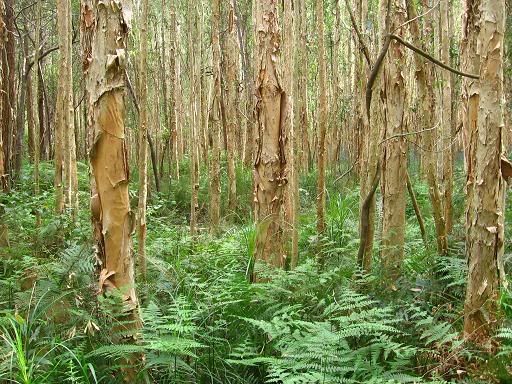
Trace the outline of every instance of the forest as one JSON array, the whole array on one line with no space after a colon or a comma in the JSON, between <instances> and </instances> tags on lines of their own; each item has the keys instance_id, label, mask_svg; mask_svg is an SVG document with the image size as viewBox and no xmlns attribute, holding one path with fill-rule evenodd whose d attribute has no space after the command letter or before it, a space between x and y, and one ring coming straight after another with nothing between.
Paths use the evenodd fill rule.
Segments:
<instances>
[{"instance_id":1,"label":"forest","mask_svg":"<svg viewBox=\"0 0 512 384\"><path fill-rule=\"evenodd\" d=\"M512 383L512 207L507 198L512 169L512 0L104 0L0 0L0 383L35 384L199 383L203 384L460 383L475 384Z\"/></svg>"}]
</instances>

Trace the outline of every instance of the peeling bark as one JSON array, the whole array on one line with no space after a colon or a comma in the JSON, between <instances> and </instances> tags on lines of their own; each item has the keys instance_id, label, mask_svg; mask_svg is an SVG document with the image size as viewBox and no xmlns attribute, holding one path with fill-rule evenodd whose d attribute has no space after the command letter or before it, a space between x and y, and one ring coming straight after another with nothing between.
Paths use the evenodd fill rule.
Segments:
<instances>
[{"instance_id":1,"label":"peeling bark","mask_svg":"<svg viewBox=\"0 0 512 384\"><path fill-rule=\"evenodd\" d=\"M503 92L503 59L505 20L505 0L466 0L463 29L463 39L464 65L467 70L480 74L480 80L465 80L464 85L465 112L464 117L465 151L467 170L466 241L466 250L469 268L464 313L464 334L467 339L476 340L488 347L491 334L497 323L497 302L503 265L504 188L505 184L501 174L501 159L503 148L504 113Z\"/></svg>"},{"instance_id":2,"label":"peeling bark","mask_svg":"<svg viewBox=\"0 0 512 384\"><path fill-rule=\"evenodd\" d=\"M284 197L287 181L285 150L287 143L284 121L287 108L287 97L282 86L281 61L281 44L280 29L278 23L277 0L264 0L256 2L255 22L256 44L256 72L255 89L256 93L257 143L253 173L254 187L255 218L257 222L255 252L255 260L262 261L276 267L284 267L286 258L283 248L284 216Z\"/></svg>"},{"instance_id":3,"label":"peeling bark","mask_svg":"<svg viewBox=\"0 0 512 384\"><path fill-rule=\"evenodd\" d=\"M405 77L403 70L405 66L405 59L404 50L401 44L394 40L390 42L388 53L385 60L382 76L382 87L380 91L380 97L382 104L384 138L397 135L383 144L381 189L383 202L382 237L382 245L381 254L385 284L393 284L400 275L404 253L405 230L406 186L407 159L406 152L407 148L405 140L402 134L406 132L406 127L404 110L406 100ZM403 0L389 0L391 4L389 31L393 31L406 20L406 8Z\"/></svg>"},{"instance_id":4,"label":"peeling bark","mask_svg":"<svg viewBox=\"0 0 512 384\"><path fill-rule=\"evenodd\" d=\"M125 71L127 56L126 40L131 23L131 9L129 3L123 0L84 0L81 7L81 24L83 44L83 68L86 78L89 113L88 119L90 139L89 154L93 176L92 185L91 210L96 240L96 249L101 271L99 285L100 292L118 290L122 296L124 307L122 331L128 341L135 339L140 323L138 313L138 302L135 290L134 263L131 237L135 224L128 193L129 173L124 121ZM138 356L129 356L127 359L131 367L123 371L126 382L134 382Z\"/></svg>"}]
</instances>

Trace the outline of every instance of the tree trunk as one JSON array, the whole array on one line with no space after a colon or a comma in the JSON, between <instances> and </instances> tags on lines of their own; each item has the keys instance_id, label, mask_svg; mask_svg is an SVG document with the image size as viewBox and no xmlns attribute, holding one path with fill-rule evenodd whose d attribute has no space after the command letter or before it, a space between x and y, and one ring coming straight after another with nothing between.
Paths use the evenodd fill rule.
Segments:
<instances>
[{"instance_id":1,"label":"tree trunk","mask_svg":"<svg viewBox=\"0 0 512 384\"><path fill-rule=\"evenodd\" d=\"M467 170L466 247L469 270L464 312L464 333L466 338L477 341L483 345L489 347L491 332L497 325L496 313L503 259L503 249L504 181L501 174L502 136L504 123L503 88L503 58L505 23L505 0L466 0L463 29L463 58L465 70L480 75L480 80L466 79L464 83L465 118L464 125Z\"/></svg>"},{"instance_id":2,"label":"tree trunk","mask_svg":"<svg viewBox=\"0 0 512 384\"><path fill-rule=\"evenodd\" d=\"M281 44L277 0L262 0L255 3L255 58L256 70L255 89L256 93L257 143L253 173L254 181L254 194L256 227L255 254L255 260L265 262L275 267L283 267L286 257L283 253L284 233L284 202L287 179L287 175L285 154L287 143L284 123L287 107L287 99L280 76L281 67L280 60L280 52Z\"/></svg>"},{"instance_id":3,"label":"tree trunk","mask_svg":"<svg viewBox=\"0 0 512 384\"><path fill-rule=\"evenodd\" d=\"M406 131L404 115L404 104L406 99L405 80L402 71L405 66L404 48L397 41L391 41L383 66L381 95L382 103L382 110L385 111L383 120L384 138L394 137L382 143L383 150L382 155L382 173L381 188L383 201L382 242L381 254L384 278L384 284L393 284L400 275L404 251L405 232L406 184L407 158L406 154L407 146L403 135ZM386 31L393 31L405 21L406 8L403 0L391 0L390 22Z\"/></svg>"},{"instance_id":4,"label":"tree trunk","mask_svg":"<svg viewBox=\"0 0 512 384\"><path fill-rule=\"evenodd\" d=\"M212 0L212 18L211 16L212 26L211 35L213 59L213 91L212 106L210 114L211 155L210 160L210 230L211 234L217 234L219 230L220 214L220 154L221 114L221 70L220 65L221 59L220 36L220 0ZM227 151L232 150L234 146L229 146ZM229 169L229 152L228 154L228 167ZM228 179L230 177L228 169Z\"/></svg>"},{"instance_id":5,"label":"tree trunk","mask_svg":"<svg viewBox=\"0 0 512 384\"><path fill-rule=\"evenodd\" d=\"M441 75L442 77L442 149L443 203L446 231L449 234L452 228L452 206L453 184L453 162L452 129L454 117L452 115L452 84L451 77L454 75L444 70ZM451 62L450 57L450 40L452 36L452 24L450 17L449 5L447 1L440 1L440 17L441 61L448 64Z\"/></svg>"},{"instance_id":6,"label":"tree trunk","mask_svg":"<svg viewBox=\"0 0 512 384\"><path fill-rule=\"evenodd\" d=\"M286 92L283 96L288 107L285 123L285 134L289 141L287 146L286 159L286 163L289 173L289 179L287 197L287 221L291 239L290 250L291 259L290 264L291 268L295 268L298 263L298 195L299 190L298 185L298 172L296 159L297 143L297 138L295 132L294 108L295 96L295 68L296 62L295 17L298 13L294 8L293 2L285 2L284 7L284 56L283 65L284 69L283 80L283 85Z\"/></svg>"},{"instance_id":7,"label":"tree trunk","mask_svg":"<svg viewBox=\"0 0 512 384\"><path fill-rule=\"evenodd\" d=\"M147 168L148 146L147 140L148 136L148 109L147 66L147 58L148 44L147 40L148 16L148 0L143 0L142 3L140 34L139 88L139 100L140 104L139 121L139 162L138 167L139 171L137 228L138 240L138 259L141 276L144 281L146 280L146 251L145 247L146 239L146 209L148 188L147 183Z\"/></svg>"},{"instance_id":8,"label":"tree trunk","mask_svg":"<svg viewBox=\"0 0 512 384\"><path fill-rule=\"evenodd\" d=\"M318 37L318 52L319 80L318 84L319 94L318 132L317 159L317 194L316 198L317 202L317 231L320 236L325 232L325 206L326 202L325 193L325 174L326 160L325 141L327 126L328 115L327 94L327 73L325 51L324 22L324 10L323 1L317 1L316 6L317 31Z\"/></svg>"},{"instance_id":9,"label":"tree trunk","mask_svg":"<svg viewBox=\"0 0 512 384\"><path fill-rule=\"evenodd\" d=\"M128 158L124 120L125 68L127 60L126 43L130 22L130 12L125 12L127 5L121 0L117 6L105 6L100 0L86 0L82 2L81 15L81 29L84 46L83 68L86 78L89 111L90 157L93 178L92 183L91 212L95 231L97 256L101 261L100 290L120 292L123 302L122 325L116 329L122 331L123 341L132 342L140 325L138 313L138 302L135 290L135 278L131 236L135 223L131 210L128 190L129 178ZM131 355L126 358L125 364L129 366L122 371L126 382L134 382L139 356Z\"/></svg>"},{"instance_id":10,"label":"tree trunk","mask_svg":"<svg viewBox=\"0 0 512 384\"><path fill-rule=\"evenodd\" d=\"M447 254L448 250L447 238L445 221L443 209L443 203L437 179L437 154L435 150L435 107L435 100L433 78L433 68L431 63L427 62L423 58L416 54L414 55L416 66L416 77L418 88L418 96L420 105L419 122L419 130L428 130L423 134L424 146L426 150L424 156L424 167L429 188L429 194L432 206L432 210L436 232L437 249L440 254ZM415 20L410 25L411 33L413 37L414 44L425 51L429 50L423 42L417 20L417 13L412 2L407 2L409 20ZM432 32L432 26L431 13L425 14L425 22L424 26L428 37Z\"/></svg>"},{"instance_id":11,"label":"tree trunk","mask_svg":"<svg viewBox=\"0 0 512 384\"><path fill-rule=\"evenodd\" d=\"M15 28L14 23L14 0L5 0L4 4L5 17L4 15L5 33L2 54L2 106L3 104L1 124L2 128L3 155L4 169L2 179L2 187L4 191L9 191L12 176L11 165L11 158L13 134L13 124L12 111L14 110L15 94L15 41L14 32Z\"/></svg>"},{"instance_id":12,"label":"tree trunk","mask_svg":"<svg viewBox=\"0 0 512 384\"><path fill-rule=\"evenodd\" d=\"M238 62L236 20L235 7L234 0L230 0L228 15L228 31L226 40L225 69L226 73L225 77L226 113L226 126L227 146L226 150L228 178L228 209L231 214L236 213L237 207L236 184L235 159L235 145L241 135L240 130L237 130L238 122L238 85L237 72L239 67Z\"/></svg>"},{"instance_id":13,"label":"tree trunk","mask_svg":"<svg viewBox=\"0 0 512 384\"><path fill-rule=\"evenodd\" d=\"M193 237L197 231L198 198L199 188L199 149L202 139L200 138L202 121L201 120L201 96L202 92L201 81L201 68L200 64L201 50L201 31L199 11L196 5L189 3L188 7L189 15L191 19L189 30L188 32L189 36L190 77L190 109L190 127L191 131L190 150L191 201L190 220L190 232Z\"/></svg>"}]
</instances>

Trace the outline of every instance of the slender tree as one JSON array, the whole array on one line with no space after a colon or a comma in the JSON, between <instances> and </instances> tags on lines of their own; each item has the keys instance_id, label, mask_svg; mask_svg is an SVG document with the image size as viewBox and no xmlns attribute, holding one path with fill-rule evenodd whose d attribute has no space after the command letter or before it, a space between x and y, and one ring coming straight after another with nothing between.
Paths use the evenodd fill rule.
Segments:
<instances>
[{"instance_id":1,"label":"slender tree","mask_svg":"<svg viewBox=\"0 0 512 384\"><path fill-rule=\"evenodd\" d=\"M141 275L144 280L146 279L146 252L145 248L146 238L146 209L148 188L147 183L147 168L148 146L147 142L148 132L148 119L147 64L148 36L147 31L149 19L148 18L148 0L142 0L142 9L140 31L139 82L139 100L140 104L139 123L139 138L138 142L139 148L139 180L138 213L137 229L138 237L138 256Z\"/></svg>"},{"instance_id":2,"label":"slender tree","mask_svg":"<svg viewBox=\"0 0 512 384\"><path fill-rule=\"evenodd\" d=\"M317 202L317 231L321 236L325 229L325 183L326 153L325 142L328 119L327 80L327 71L325 49L324 22L324 9L323 0L316 1L316 22L318 38L318 64L319 68L318 87L319 92L318 113L318 133L317 156L317 194L316 198Z\"/></svg>"},{"instance_id":3,"label":"slender tree","mask_svg":"<svg viewBox=\"0 0 512 384\"><path fill-rule=\"evenodd\" d=\"M221 119L221 70L220 66L221 60L220 33L220 0L212 0L212 14L211 18L212 24L211 35L213 59L213 77L214 77L212 105L210 115L210 134L211 138L210 169L210 229L211 233L216 234L219 228L220 214L220 199L221 195L220 186L220 149ZM228 152L234 148L231 144L227 149ZM233 156L233 152L232 154L227 156Z\"/></svg>"},{"instance_id":4,"label":"slender tree","mask_svg":"<svg viewBox=\"0 0 512 384\"><path fill-rule=\"evenodd\" d=\"M443 209L443 203L437 179L437 154L435 150L435 143L436 135L434 130L437 128L434 121L435 111L435 98L433 84L434 73L432 64L419 55L414 55L416 66L416 70L415 74L418 88L418 95L420 107L419 121L421 130L426 130L423 135L424 145L426 152L424 155L424 166L427 180L435 227L436 228L437 248L439 253L446 254L448 250L446 227ZM414 5L408 1L407 6L409 19L414 21L410 24L411 33L416 46L428 51L427 47L422 42L417 15ZM424 15L426 31L432 33L432 14L431 12Z\"/></svg>"}]
</instances>

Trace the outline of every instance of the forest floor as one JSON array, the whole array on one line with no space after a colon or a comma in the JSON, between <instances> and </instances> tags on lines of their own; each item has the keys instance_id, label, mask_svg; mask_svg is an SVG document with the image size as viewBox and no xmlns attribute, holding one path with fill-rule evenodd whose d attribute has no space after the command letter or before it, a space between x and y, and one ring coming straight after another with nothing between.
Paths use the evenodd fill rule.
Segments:
<instances>
[{"instance_id":1,"label":"forest floor","mask_svg":"<svg viewBox=\"0 0 512 384\"><path fill-rule=\"evenodd\" d=\"M120 307L118 297L107 295L97 296L98 287L88 204L88 169L80 164L80 209L74 222L66 215L54 216L53 165L45 163L41 167L42 193L34 199L29 166L15 192L0 196L0 219L9 234L0 248L0 381L23 383L118 383L119 369L128 353L145 357L137 368L141 382L166 383L226 383L241 384L274 383L511 383L512 331L512 294L504 289L499 300L503 319L490 353L483 347L465 343L461 337L466 268L464 253L463 191L456 191L454 202L454 225L448 256L437 256L427 186L414 176L414 188L426 223L428 244L424 245L412 206L408 202L405 257L402 275L391 290L381 286L377 240L371 274L362 274L357 268L359 190L350 179L335 185L333 176L328 180L327 230L323 238L317 237L313 212L316 174L307 174L301 179L300 264L294 271L275 271L260 265L254 266L270 277L257 285L249 283L255 234L251 213L251 172L237 168L238 212L225 215L220 236L212 237L207 230L208 180L202 180L200 190L202 229L197 237L191 239L187 225L190 193L187 163L182 166L181 178L165 184L164 191L150 195L148 210L148 280L137 285L143 325L137 345L116 343ZM510 261L511 237L506 234L506 265ZM326 263L321 268L317 262L319 248ZM41 226L35 227L37 211L42 216ZM136 207L136 194L131 192L132 207ZM511 208L507 209L507 223L512 217Z\"/></svg>"}]
</instances>

